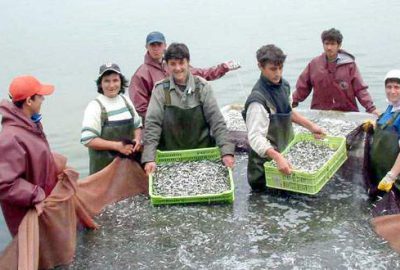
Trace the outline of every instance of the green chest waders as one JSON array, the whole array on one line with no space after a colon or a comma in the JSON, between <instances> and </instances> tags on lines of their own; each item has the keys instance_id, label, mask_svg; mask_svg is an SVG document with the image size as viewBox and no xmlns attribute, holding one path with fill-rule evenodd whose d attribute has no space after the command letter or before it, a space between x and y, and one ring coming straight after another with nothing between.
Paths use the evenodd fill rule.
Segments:
<instances>
[{"instance_id":1,"label":"green chest waders","mask_svg":"<svg viewBox=\"0 0 400 270\"><path fill-rule=\"evenodd\" d=\"M270 121L268 130L267 137L271 144L277 151L282 152L293 139L294 135L291 118L291 112L289 113L278 113L269 115ZM267 161L272 160L269 158L265 158L261 157L252 149L250 149L249 157L248 162L248 173L247 173L249 185L251 186L253 190L262 190L266 189L266 184L264 168L263 164Z\"/></svg>"},{"instance_id":2,"label":"green chest waders","mask_svg":"<svg viewBox=\"0 0 400 270\"><path fill-rule=\"evenodd\" d=\"M132 117L131 119L122 120L118 121L109 121L107 113L105 108L101 102L97 99L95 99L99 104L101 108L101 121L102 125L100 138L111 141L119 141L125 139L132 140L134 135L134 120L133 122L134 114L133 109L128 105L126 98L121 95ZM116 156L118 152L107 150L96 150L89 147L90 169L90 174L93 174L101 170L105 167L111 163Z\"/></svg>"},{"instance_id":3,"label":"green chest waders","mask_svg":"<svg viewBox=\"0 0 400 270\"><path fill-rule=\"evenodd\" d=\"M373 178L371 180L377 185L379 182L393 166L400 151L399 144L399 135L392 124L400 114L400 112L396 112L390 120L386 124L378 126L375 130L373 137L373 142L371 148L370 155L371 169ZM395 182L395 186L399 189L400 187L400 183Z\"/></svg>"},{"instance_id":4,"label":"green chest waders","mask_svg":"<svg viewBox=\"0 0 400 270\"><path fill-rule=\"evenodd\" d=\"M171 105L171 99L169 87L169 83L167 81L164 85L165 102L164 113L164 117L162 125L162 131L159 144L158 149L167 151L170 150L179 150L212 147L216 145L214 140L210 135L210 131L209 126L205 118L202 105L199 105L193 108L188 109L184 109ZM200 99L199 94L199 90L197 83L194 93Z\"/></svg>"}]
</instances>

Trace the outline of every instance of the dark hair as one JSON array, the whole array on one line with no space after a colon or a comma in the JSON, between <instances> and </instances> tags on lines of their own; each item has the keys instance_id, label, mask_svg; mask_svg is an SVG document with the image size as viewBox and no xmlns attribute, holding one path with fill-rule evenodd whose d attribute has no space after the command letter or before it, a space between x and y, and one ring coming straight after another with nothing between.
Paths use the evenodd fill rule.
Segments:
<instances>
[{"instance_id":1,"label":"dark hair","mask_svg":"<svg viewBox=\"0 0 400 270\"><path fill-rule=\"evenodd\" d=\"M13 103L14 105L19 108L22 108L24 103L25 103L26 99L23 100L15 101L13 101ZM35 94L29 97L33 100L35 100L35 99L37 95L38 94ZM10 95L8 96L11 98L13 98Z\"/></svg>"},{"instance_id":2,"label":"dark hair","mask_svg":"<svg viewBox=\"0 0 400 270\"><path fill-rule=\"evenodd\" d=\"M285 62L286 56L280 48L272 44L268 44L270 45L265 45L258 49L256 53L256 57L259 64L263 67L268 63L271 63L275 65L281 65Z\"/></svg>"},{"instance_id":3,"label":"dark hair","mask_svg":"<svg viewBox=\"0 0 400 270\"><path fill-rule=\"evenodd\" d=\"M121 74L111 70L104 72L96 81L97 88L97 92L101 94L104 94L103 90L101 86L102 78L105 76L107 76L114 73L119 75L121 82L121 86L120 90L118 94L125 93L125 89L127 88L128 84L128 82L126 78Z\"/></svg>"},{"instance_id":4,"label":"dark hair","mask_svg":"<svg viewBox=\"0 0 400 270\"><path fill-rule=\"evenodd\" d=\"M387 78L385 81L385 86L389 83L395 83L400 84L400 79L398 78Z\"/></svg>"},{"instance_id":5,"label":"dark hair","mask_svg":"<svg viewBox=\"0 0 400 270\"><path fill-rule=\"evenodd\" d=\"M189 62L190 60L190 55L188 47L185 44L181 43L173 43L169 45L165 53L165 55L164 57L166 62L167 62L172 59L184 59L186 58Z\"/></svg>"},{"instance_id":6,"label":"dark hair","mask_svg":"<svg viewBox=\"0 0 400 270\"><path fill-rule=\"evenodd\" d=\"M342 44L343 37L340 31L334 28L331 28L331 29L323 31L321 35L321 38L322 42L327 41L336 41L339 45Z\"/></svg>"}]
</instances>

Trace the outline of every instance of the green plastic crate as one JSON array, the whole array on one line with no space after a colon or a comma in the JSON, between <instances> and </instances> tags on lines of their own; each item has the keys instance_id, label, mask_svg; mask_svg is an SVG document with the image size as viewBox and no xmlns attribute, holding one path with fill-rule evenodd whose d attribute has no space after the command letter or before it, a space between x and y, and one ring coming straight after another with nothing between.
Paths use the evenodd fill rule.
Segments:
<instances>
[{"instance_id":1,"label":"green plastic crate","mask_svg":"<svg viewBox=\"0 0 400 270\"><path fill-rule=\"evenodd\" d=\"M216 194L206 194L191 196L171 196L171 197L156 195L153 192L153 174L150 174L149 179L149 193L152 205L178 204L191 203L212 203L219 202L232 203L234 199L234 184L232 174L232 170L228 167L228 178L230 189L224 192ZM207 159L208 160L220 160L220 151L218 147L214 147L212 148L205 148L174 151L161 151L157 150L156 161L157 164L170 162L185 161L195 161Z\"/></svg>"},{"instance_id":2,"label":"green plastic crate","mask_svg":"<svg viewBox=\"0 0 400 270\"><path fill-rule=\"evenodd\" d=\"M313 195L319 192L322 188L344 163L347 158L346 145L346 141L345 137L336 137L328 136L323 140L316 140L312 134L300 133L295 135L293 140L283 152L282 154L286 154L293 145L301 141L311 141L317 144L323 144L328 146L332 149L336 149L336 151L330 159L318 170L313 173L308 173L296 170L293 170L292 175L285 175L278 171L278 169L272 165L272 162L268 162L264 163L266 183L267 187L286 190L294 192Z\"/></svg>"}]
</instances>

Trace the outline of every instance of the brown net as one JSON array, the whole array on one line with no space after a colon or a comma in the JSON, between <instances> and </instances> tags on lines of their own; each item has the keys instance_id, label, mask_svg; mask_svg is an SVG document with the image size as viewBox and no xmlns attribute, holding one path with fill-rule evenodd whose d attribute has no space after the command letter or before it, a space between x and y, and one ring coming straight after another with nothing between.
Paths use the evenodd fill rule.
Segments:
<instances>
[{"instance_id":1,"label":"brown net","mask_svg":"<svg viewBox=\"0 0 400 270\"><path fill-rule=\"evenodd\" d=\"M147 194L148 190L147 178L143 170L137 162L129 159L116 158L112 163L101 171L78 181L78 173L71 169L67 168L62 171L61 168L65 168L66 159L55 154L56 163L62 172L59 176L59 180L52 193L45 199L43 212L39 217L36 209L32 209L27 213L19 227L18 234L0 255L0 269L10 270L21 269L25 270L48 269L61 265L72 263L75 251L78 221L86 227L94 229L98 227L91 217L101 212L106 205L141 193Z\"/></svg>"}]
</instances>

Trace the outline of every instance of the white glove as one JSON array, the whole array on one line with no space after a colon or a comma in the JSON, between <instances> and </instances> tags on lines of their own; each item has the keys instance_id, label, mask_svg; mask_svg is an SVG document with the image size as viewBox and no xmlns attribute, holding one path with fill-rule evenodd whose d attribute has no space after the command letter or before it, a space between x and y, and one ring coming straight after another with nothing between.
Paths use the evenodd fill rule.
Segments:
<instances>
[{"instance_id":1,"label":"white glove","mask_svg":"<svg viewBox=\"0 0 400 270\"><path fill-rule=\"evenodd\" d=\"M235 61L236 60L232 60L230 61L224 63L224 64L230 71L238 69L241 67L239 62Z\"/></svg>"}]
</instances>

